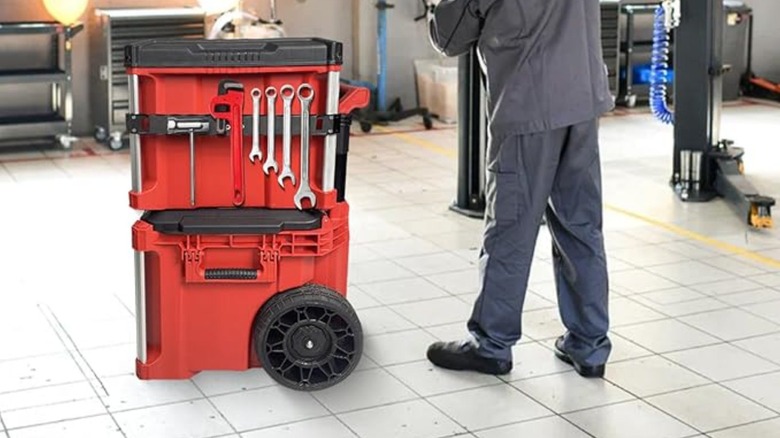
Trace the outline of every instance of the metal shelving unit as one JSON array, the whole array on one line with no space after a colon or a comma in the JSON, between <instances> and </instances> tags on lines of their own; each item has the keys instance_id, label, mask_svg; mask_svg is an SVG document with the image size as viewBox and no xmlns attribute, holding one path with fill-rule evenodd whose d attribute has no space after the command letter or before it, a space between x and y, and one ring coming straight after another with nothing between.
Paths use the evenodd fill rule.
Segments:
<instances>
[{"instance_id":1,"label":"metal shelving unit","mask_svg":"<svg viewBox=\"0 0 780 438\"><path fill-rule=\"evenodd\" d=\"M608 74L609 86L613 96L616 98L618 94L620 67L620 0L601 0L601 32L603 57L608 69Z\"/></svg>"},{"instance_id":2,"label":"metal shelving unit","mask_svg":"<svg viewBox=\"0 0 780 438\"><path fill-rule=\"evenodd\" d=\"M125 144L125 115L129 108L127 76L124 65L124 46L140 40L162 38L203 38L205 33L205 15L202 10L195 8L161 8L147 9L125 8L123 9L95 9L90 26L90 49L93 62L90 68L90 97L95 138L100 142L105 142L113 150L121 149Z\"/></svg>"},{"instance_id":3,"label":"metal shelving unit","mask_svg":"<svg viewBox=\"0 0 780 438\"><path fill-rule=\"evenodd\" d=\"M0 62L4 67L0 68L0 91L5 87L4 97L0 103L0 147L26 146L32 143L57 141L63 148L70 148L75 139L72 135L73 98L72 93L72 40L83 28L82 24L67 26L52 22L18 22L14 23L0 23L0 59L13 58L14 62ZM43 103L30 102L39 97ZM36 39L49 45L35 44Z\"/></svg>"},{"instance_id":4,"label":"metal shelving unit","mask_svg":"<svg viewBox=\"0 0 780 438\"><path fill-rule=\"evenodd\" d=\"M641 60L649 60L653 45L652 40L644 40L637 38L637 19L641 16L646 16L650 19L660 3L628 3L621 6L621 13L626 16L626 29L625 40L621 44L621 69L620 90L618 99L619 103L630 108L634 107L639 103L647 103L649 96L649 84L634 83L634 66ZM670 61L673 66L674 45L670 49ZM670 83L668 87L670 95L673 95L674 84Z\"/></svg>"}]
</instances>

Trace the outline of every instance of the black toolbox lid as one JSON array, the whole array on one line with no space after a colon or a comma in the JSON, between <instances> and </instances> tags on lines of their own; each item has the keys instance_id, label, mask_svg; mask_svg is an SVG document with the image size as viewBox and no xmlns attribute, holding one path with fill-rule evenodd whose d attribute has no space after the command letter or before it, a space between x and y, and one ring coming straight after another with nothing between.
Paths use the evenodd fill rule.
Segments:
<instances>
[{"instance_id":1,"label":"black toolbox lid","mask_svg":"<svg viewBox=\"0 0 780 438\"><path fill-rule=\"evenodd\" d=\"M288 210L254 209L198 209L194 210L173 210L146 212L141 219L151 224L155 231L167 234L203 234L207 235L222 234L277 234L283 231L303 231L320 229L322 220L322 213L315 210L310 211Z\"/></svg>"},{"instance_id":2,"label":"black toolbox lid","mask_svg":"<svg viewBox=\"0 0 780 438\"><path fill-rule=\"evenodd\" d=\"M262 67L328 65L341 65L343 61L343 50L340 42L316 38L282 38L278 39L233 40L180 39L147 40L134 43L125 47L125 67Z\"/></svg>"}]
</instances>

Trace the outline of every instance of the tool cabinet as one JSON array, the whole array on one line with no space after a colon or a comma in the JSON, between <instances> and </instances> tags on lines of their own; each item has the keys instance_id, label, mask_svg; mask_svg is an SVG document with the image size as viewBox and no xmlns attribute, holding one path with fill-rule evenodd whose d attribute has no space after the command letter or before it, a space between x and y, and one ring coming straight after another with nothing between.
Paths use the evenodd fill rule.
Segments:
<instances>
[{"instance_id":1,"label":"tool cabinet","mask_svg":"<svg viewBox=\"0 0 780 438\"><path fill-rule=\"evenodd\" d=\"M619 82L620 46L620 0L600 0L601 12L601 31L603 58L608 70L608 75L609 87L614 98L618 95Z\"/></svg>"},{"instance_id":2,"label":"tool cabinet","mask_svg":"<svg viewBox=\"0 0 780 438\"><path fill-rule=\"evenodd\" d=\"M145 41L128 46L125 53L130 95L126 127L130 137L133 183L129 205L146 212L133 228L133 247L135 251L138 349L137 374L141 379L188 378L202 370L240 370L262 365L277 382L295 389L314 390L332 386L347 377L358 363L362 350L362 329L354 311L346 300L349 239L349 208L344 195L351 112L370 103L369 90L339 84L343 48L340 43L318 39L277 39L273 40L192 41L176 40ZM306 188L311 191L312 199L299 198ZM286 89L292 89L288 106L283 98ZM293 177L281 179L287 166ZM252 95L262 96L256 106ZM266 165L277 161L275 169Z\"/></svg>"},{"instance_id":3,"label":"tool cabinet","mask_svg":"<svg viewBox=\"0 0 780 438\"><path fill-rule=\"evenodd\" d=\"M124 66L124 49L126 45L147 39L162 38L203 38L205 34L205 15L202 10L195 8L101 8L95 10L91 17L89 42L91 57L94 61L90 63L90 103L95 139L116 151L125 145L125 116L129 107L127 77Z\"/></svg>"},{"instance_id":4,"label":"tool cabinet","mask_svg":"<svg viewBox=\"0 0 780 438\"><path fill-rule=\"evenodd\" d=\"M84 27L80 24L66 26L51 22L18 22L14 23L0 23L0 94L3 98L0 104L0 146L26 146L33 142L42 141L48 143L55 141L65 148L69 148L76 139L71 136L73 111L72 82L72 51L73 39Z\"/></svg>"}]
</instances>

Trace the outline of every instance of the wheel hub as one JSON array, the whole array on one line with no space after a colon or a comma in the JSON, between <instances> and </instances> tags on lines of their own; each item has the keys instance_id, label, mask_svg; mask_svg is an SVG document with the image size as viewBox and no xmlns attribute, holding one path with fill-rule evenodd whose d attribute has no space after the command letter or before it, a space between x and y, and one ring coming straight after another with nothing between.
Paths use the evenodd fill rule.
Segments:
<instances>
[{"instance_id":1,"label":"wheel hub","mask_svg":"<svg viewBox=\"0 0 780 438\"><path fill-rule=\"evenodd\" d=\"M313 322L304 322L300 326L293 328L290 338L290 350L295 359L310 362L316 362L327 358L331 351L333 344L332 337L325 326L319 323Z\"/></svg>"}]
</instances>

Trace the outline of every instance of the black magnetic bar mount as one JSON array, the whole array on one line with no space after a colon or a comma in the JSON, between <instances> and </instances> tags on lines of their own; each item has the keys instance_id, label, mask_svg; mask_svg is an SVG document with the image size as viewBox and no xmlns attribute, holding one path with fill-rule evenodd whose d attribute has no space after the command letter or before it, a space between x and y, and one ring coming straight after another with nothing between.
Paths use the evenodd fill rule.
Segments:
<instances>
[{"instance_id":1,"label":"black magnetic bar mount","mask_svg":"<svg viewBox=\"0 0 780 438\"><path fill-rule=\"evenodd\" d=\"M162 115L126 114L126 131L131 134L148 135L170 135L189 134L191 130L198 135L207 135L211 136L226 135L228 132L219 128L217 121L211 115ZM310 116L310 132L312 136L325 136L339 133L342 127L342 115ZM252 116L245 115L243 119L243 132L245 136L252 136ZM300 116L292 116L291 135L299 135L301 131ZM280 137L283 133L283 116L276 116L275 125L275 134ZM266 136L268 120L267 116L260 116L260 136ZM193 123L203 123L204 129L188 129L183 126L189 126Z\"/></svg>"}]
</instances>

